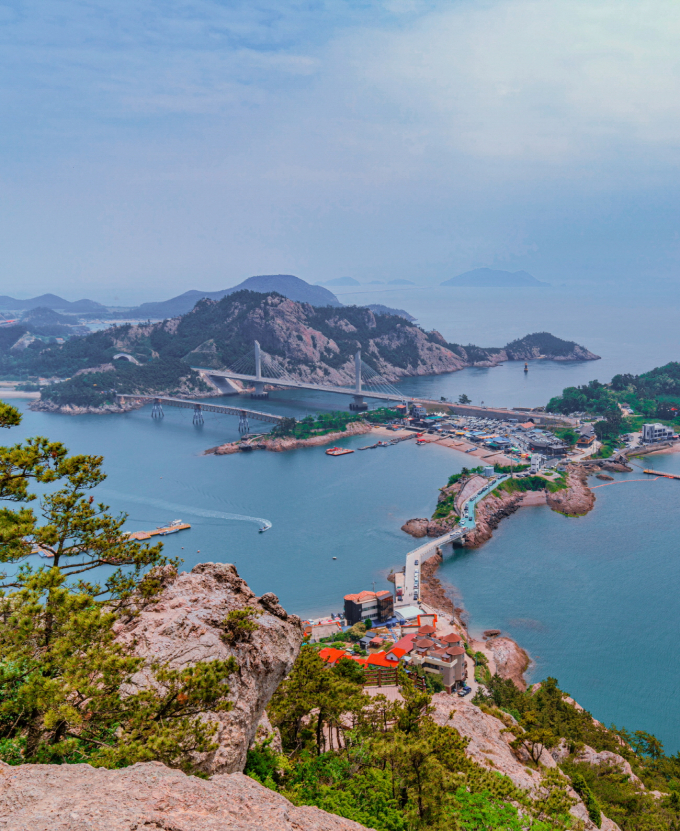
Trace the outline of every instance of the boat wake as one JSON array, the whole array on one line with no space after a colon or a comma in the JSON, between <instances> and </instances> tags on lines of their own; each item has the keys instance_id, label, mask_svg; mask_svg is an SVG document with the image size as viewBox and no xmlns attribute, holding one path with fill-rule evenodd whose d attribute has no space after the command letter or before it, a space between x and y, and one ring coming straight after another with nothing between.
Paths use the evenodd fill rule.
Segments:
<instances>
[{"instance_id":1,"label":"boat wake","mask_svg":"<svg viewBox=\"0 0 680 831\"><path fill-rule=\"evenodd\" d=\"M210 518L257 523L262 530L269 530L273 524L268 520L260 517L208 510L169 502L151 497L146 497L120 492L106 488L101 490L100 492L114 498L127 500L151 505L177 513L183 513Z\"/></svg>"}]
</instances>

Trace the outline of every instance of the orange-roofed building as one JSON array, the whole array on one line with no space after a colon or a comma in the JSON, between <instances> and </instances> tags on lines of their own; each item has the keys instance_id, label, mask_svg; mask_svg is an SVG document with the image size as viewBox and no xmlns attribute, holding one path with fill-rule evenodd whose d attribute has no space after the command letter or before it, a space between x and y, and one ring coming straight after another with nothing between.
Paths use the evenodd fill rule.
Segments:
<instances>
[{"instance_id":1,"label":"orange-roofed building","mask_svg":"<svg viewBox=\"0 0 680 831\"><path fill-rule=\"evenodd\" d=\"M332 647L325 647L318 652L323 661L331 665L336 663L341 658L348 657L346 651Z\"/></svg>"},{"instance_id":2,"label":"orange-roofed building","mask_svg":"<svg viewBox=\"0 0 680 831\"><path fill-rule=\"evenodd\" d=\"M415 638L417 637L416 633L412 633L404 636L398 641L393 645L393 649L396 648L404 649L405 655L412 651L414 643Z\"/></svg>"},{"instance_id":3,"label":"orange-roofed building","mask_svg":"<svg viewBox=\"0 0 680 831\"><path fill-rule=\"evenodd\" d=\"M366 666L369 667L382 667L392 669L396 668L399 660L390 660L385 652L379 652L368 656Z\"/></svg>"},{"instance_id":4,"label":"orange-roofed building","mask_svg":"<svg viewBox=\"0 0 680 831\"><path fill-rule=\"evenodd\" d=\"M393 597L389 591L384 590L379 592L363 591L357 594L349 594L344 597L344 607L346 623L351 626L368 618L372 621L385 622L393 616Z\"/></svg>"},{"instance_id":5,"label":"orange-roofed building","mask_svg":"<svg viewBox=\"0 0 680 831\"><path fill-rule=\"evenodd\" d=\"M390 649L386 653L388 660L397 662L403 658L408 652L404 649L395 645Z\"/></svg>"}]
</instances>

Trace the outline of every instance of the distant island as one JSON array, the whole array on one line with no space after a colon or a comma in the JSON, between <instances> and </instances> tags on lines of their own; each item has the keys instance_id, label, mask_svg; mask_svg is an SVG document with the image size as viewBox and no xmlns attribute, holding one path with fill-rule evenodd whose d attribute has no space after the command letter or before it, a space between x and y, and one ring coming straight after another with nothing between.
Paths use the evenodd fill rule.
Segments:
<instances>
[{"instance_id":1,"label":"distant island","mask_svg":"<svg viewBox=\"0 0 680 831\"><path fill-rule=\"evenodd\" d=\"M131 317L157 319L175 317L190 312L199 300L206 299L218 301L228 296L243 290L264 293L277 292L292 300L318 306L330 306L339 307L343 305L334 294L321 286L314 286L295 276L279 274L253 276L233 287L215 292L188 291L178 296L165 301L144 303L126 313Z\"/></svg>"},{"instance_id":2,"label":"distant island","mask_svg":"<svg viewBox=\"0 0 680 831\"><path fill-rule=\"evenodd\" d=\"M580 345L543 333L532 334L499 349L449 343L438 331L426 331L396 314L376 314L366 307L315 307L278 295L241 291L218 300L203 299L186 315L159 323L117 326L50 346L37 339L28 343L24 327L0 327L0 377L49 377L66 379L42 389L40 408L71 406L100 407L115 400L114 392L206 396L220 393L192 367L216 369L229 367L249 352L255 339L292 377L315 383L347 385L353 381L353 355L360 346L365 363L389 381L411 376L441 374L473 366L493 366L508 360L526 360L538 357L560 360L594 360L598 358Z\"/></svg>"},{"instance_id":3,"label":"distant island","mask_svg":"<svg viewBox=\"0 0 680 831\"><path fill-rule=\"evenodd\" d=\"M525 271L512 272L487 268L478 268L466 272L442 282L441 286L492 287L519 287L528 286L543 287L551 285L538 280Z\"/></svg>"},{"instance_id":4,"label":"distant island","mask_svg":"<svg viewBox=\"0 0 680 831\"><path fill-rule=\"evenodd\" d=\"M65 311L76 314L80 313L105 312L106 306L91 300L85 299L71 302L53 294L45 294L34 298L21 300L7 296L0 296L0 309L4 311L17 311L30 310L42 307L48 309Z\"/></svg>"}]
</instances>

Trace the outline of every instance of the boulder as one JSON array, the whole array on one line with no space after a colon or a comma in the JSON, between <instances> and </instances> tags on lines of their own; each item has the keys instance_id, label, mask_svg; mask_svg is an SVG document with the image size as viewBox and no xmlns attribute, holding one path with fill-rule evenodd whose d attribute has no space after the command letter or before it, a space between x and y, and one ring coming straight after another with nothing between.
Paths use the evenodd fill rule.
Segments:
<instances>
[{"instance_id":1,"label":"boulder","mask_svg":"<svg viewBox=\"0 0 680 831\"><path fill-rule=\"evenodd\" d=\"M136 654L150 660L169 662L174 669L198 662L234 657L240 667L228 680L233 707L230 711L206 716L218 723L217 750L196 758L199 770L208 774L241 772L245 764L247 751L253 740L266 706L277 687L290 670L298 654L303 635L303 628L299 617L288 615L278 603L278 598L270 593L258 598L238 575L234 565L215 563L198 564L190 573L166 574L166 584L155 602L145 605L136 616L116 624L117 639L130 645ZM252 634L234 645L228 645L222 638L222 622L231 610L253 608L260 614L255 619L259 627ZM134 682L143 684L149 679L143 669Z\"/></svg>"},{"instance_id":2,"label":"boulder","mask_svg":"<svg viewBox=\"0 0 680 831\"><path fill-rule=\"evenodd\" d=\"M363 826L313 807L295 807L288 800L240 773L214 776L208 780L190 776L156 762L136 764L121 770L94 768L86 764L62 765L22 765L15 768L0 762L0 827L5 831L157 831L312 831L362 831Z\"/></svg>"}]
</instances>

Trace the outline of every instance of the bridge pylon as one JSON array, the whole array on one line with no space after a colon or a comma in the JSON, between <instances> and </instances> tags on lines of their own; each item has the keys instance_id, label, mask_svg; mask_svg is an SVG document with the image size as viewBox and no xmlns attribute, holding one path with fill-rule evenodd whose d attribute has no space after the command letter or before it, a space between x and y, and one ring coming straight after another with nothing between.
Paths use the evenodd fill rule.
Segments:
<instances>
[{"instance_id":1,"label":"bridge pylon","mask_svg":"<svg viewBox=\"0 0 680 831\"><path fill-rule=\"evenodd\" d=\"M269 399L269 393L264 388L264 382L260 380L262 378L261 363L262 365L260 343L255 339L254 344L255 370L255 374L254 391L250 394L251 399Z\"/></svg>"},{"instance_id":2,"label":"bridge pylon","mask_svg":"<svg viewBox=\"0 0 680 831\"><path fill-rule=\"evenodd\" d=\"M151 413L151 418L163 418L164 414L162 405L159 399L155 398L153 403Z\"/></svg>"},{"instance_id":3,"label":"bridge pylon","mask_svg":"<svg viewBox=\"0 0 680 831\"><path fill-rule=\"evenodd\" d=\"M364 411L368 409L368 406L365 402L362 393L361 359L361 350L359 349L355 354L355 383L354 387L355 393L351 402L350 401L349 409L353 411Z\"/></svg>"},{"instance_id":4,"label":"bridge pylon","mask_svg":"<svg viewBox=\"0 0 680 831\"><path fill-rule=\"evenodd\" d=\"M241 435L246 435L249 431L249 424L247 414L245 411L241 411L239 417L239 421L238 430Z\"/></svg>"},{"instance_id":5,"label":"bridge pylon","mask_svg":"<svg viewBox=\"0 0 680 831\"><path fill-rule=\"evenodd\" d=\"M193 416L192 423L195 424L203 424L204 422L203 413L201 404L194 404L193 412Z\"/></svg>"}]
</instances>

